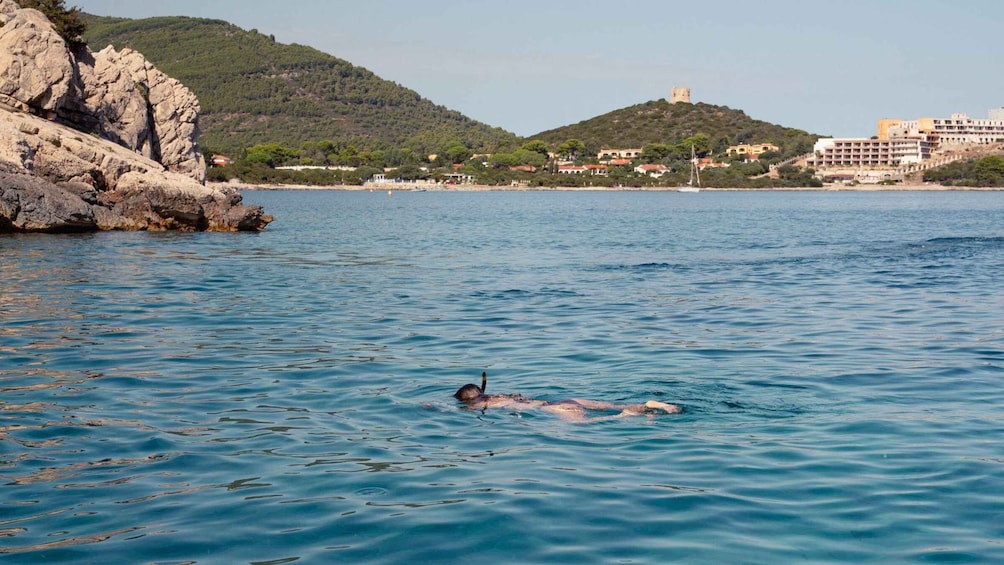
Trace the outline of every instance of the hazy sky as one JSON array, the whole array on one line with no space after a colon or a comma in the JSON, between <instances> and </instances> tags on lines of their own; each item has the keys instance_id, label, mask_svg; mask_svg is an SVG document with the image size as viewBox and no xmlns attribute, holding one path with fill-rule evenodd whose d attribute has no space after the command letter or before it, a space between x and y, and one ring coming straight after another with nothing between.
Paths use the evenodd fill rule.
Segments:
<instances>
[{"instance_id":1,"label":"hazy sky","mask_svg":"<svg viewBox=\"0 0 1004 565\"><path fill-rule=\"evenodd\" d=\"M94 14L136 18L171 14L223 19L245 28L275 35L278 42L310 45L414 90L434 102L524 136L590 118L623 107L668 96L672 86L690 86L694 100L741 109L755 118L824 135L871 136L878 118L946 117L954 111L985 118L989 108L1004 107L1004 41L1000 40L1004 0L781 0L694 2L663 0L549 2L545 0L285 0L66 0L66 4Z\"/></svg>"}]
</instances>

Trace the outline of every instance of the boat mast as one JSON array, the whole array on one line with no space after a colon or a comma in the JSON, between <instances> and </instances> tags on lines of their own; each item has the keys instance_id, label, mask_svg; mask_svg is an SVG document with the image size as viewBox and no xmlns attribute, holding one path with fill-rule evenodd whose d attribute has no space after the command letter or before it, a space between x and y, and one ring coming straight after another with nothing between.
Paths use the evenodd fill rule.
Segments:
<instances>
[{"instance_id":1,"label":"boat mast","mask_svg":"<svg viewBox=\"0 0 1004 565\"><path fill-rule=\"evenodd\" d=\"M694 186L694 181L695 175L696 173L697 186L700 187L700 173L699 169L697 165L696 151L694 146L692 143L691 172L690 181L688 182L688 186Z\"/></svg>"}]
</instances>

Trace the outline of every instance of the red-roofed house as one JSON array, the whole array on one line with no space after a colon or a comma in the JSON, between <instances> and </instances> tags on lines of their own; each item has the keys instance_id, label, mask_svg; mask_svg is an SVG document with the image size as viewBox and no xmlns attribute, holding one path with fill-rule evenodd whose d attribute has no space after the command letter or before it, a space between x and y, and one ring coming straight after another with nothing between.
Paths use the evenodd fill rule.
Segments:
<instances>
[{"instance_id":1,"label":"red-roofed house","mask_svg":"<svg viewBox=\"0 0 1004 565\"><path fill-rule=\"evenodd\" d=\"M708 168L727 168L731 165L728 163L716 162L713 158L709 157L698 159L698 165L699 169L703 171Z\"/></svg>"},{"instance_id":2,"label":"red-roofed house","mask_svg":"<svg viewBox=\"0 0 1004 565\"><path fill-rule=\"evenodd\" d=\"M211 166L215 167L219 167L228 166L234 163L231 158L221 155L216 155L214 154L210 161Z\"/></svg>"},{"instance_id":3,"label":"red-roofed house","mask_svg":"<svg viewBox=\"0 0 1004 565\"><path fill-rule=\"evenodd\" d=\"M606 176L608 173L608 169L607 165L601 164L586 164L585 167L589 173L595 176Z\"/></svg>"},{"instance_id":4,"label":"red-roofed house","mask_svg":"<svg viewBox=\"0 0 1004 565\"><path fill-rule=\"evenodd\" d=\"M563 165L559 165L557 171L560 174L582 174L588 172L588 170L585 166Z\"/></svg>"},{"instance_id":5,"label":"red-roofed house","mask_svg":"<svg viewBox=\"0 0 1004 565\"><path fill-rule=\"evenodd\" d=\"M667 166L660 164L643 164L635 167L634 171L640 174L646 174L657 178L671 171Z\"/></svg>"}]
</instances>

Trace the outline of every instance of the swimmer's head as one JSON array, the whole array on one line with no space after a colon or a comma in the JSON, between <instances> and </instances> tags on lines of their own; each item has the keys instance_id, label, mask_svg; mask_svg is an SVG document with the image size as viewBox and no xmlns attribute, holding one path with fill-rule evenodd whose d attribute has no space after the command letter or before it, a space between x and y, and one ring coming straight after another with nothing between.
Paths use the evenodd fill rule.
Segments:
<instances>
[{"instance_id":1,"label":"swimmer's head","mask_svg":"<svg viewBox=\"0 0 1004 565\"><path fill-rule=\"evenodd\" d=\"M483 389L474 384L466 384L459 389L454 393L454 397L463 402L470 402L480 398L483 394Z\"/></svg>"}]
</instances>

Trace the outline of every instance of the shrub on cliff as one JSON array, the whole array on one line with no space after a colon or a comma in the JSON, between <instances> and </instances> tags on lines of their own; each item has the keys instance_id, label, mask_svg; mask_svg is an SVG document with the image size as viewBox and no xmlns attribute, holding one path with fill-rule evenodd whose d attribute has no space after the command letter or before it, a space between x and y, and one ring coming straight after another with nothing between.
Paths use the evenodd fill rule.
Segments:
<instances>
[{"instance_id":1,"label":"shrub on cliff","mask_svg":"<svg viewBox=\"0 0 1004 565\"><path fill-rule=\"evenodd\" d=\"M86 23L82 20L78 7L66 8L64 0L17 0L23 8L32 8L40 11L50 20L59 35L75 48L85 45L82 36L86 30Z\"/></svg>"}]
</instances>

